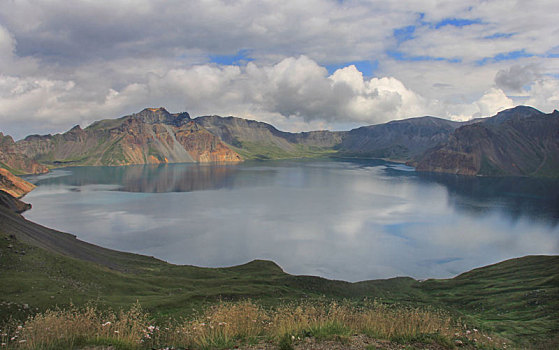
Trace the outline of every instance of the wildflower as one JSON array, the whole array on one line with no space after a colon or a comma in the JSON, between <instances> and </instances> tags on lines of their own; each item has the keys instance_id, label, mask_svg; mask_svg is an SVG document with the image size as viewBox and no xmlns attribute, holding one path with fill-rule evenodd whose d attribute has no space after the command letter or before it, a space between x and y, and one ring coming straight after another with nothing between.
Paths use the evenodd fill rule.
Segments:
<instances>
[{"instance_id":1,"label":"wildflower","mask_svg":"<svg viewBox=\"0 0 559 350\"><path fill-rule=\"evenodd\" d=\"M120 332L117 330L115 330L114 333L118 334Z\"/></svg>"},{"instance_id":2,"label":"wildflower","mask_svg":"<svg viewBox=\"0 0 559 350\"><path fill-rule=\"evenodd\" d=\"M17 329L20 330L23 328L21 325L18 325Z\"/></svg>"},{"instance_id":3,"label":"wildflower","mask_svg":"<svg viewBox=\"0 0 559 350\"><path fill-rule=\"evenodd\" d=\"M1 346L7 346L7 344L5 343L1 343Z\"/></svg>"},{"instance_id":4,"label":"wildflower","mask_svg":"<svg viewBox=\"0 0 559 350\"><path fill-rule=\"evenodd\" d=\"M150 331L148 332L153 332L155 328L155 327L151 325L146 328Z\"/></svg>"},{"instance_id":5,"label":"wildflower","mask_svg":"<svg viewBox=\"0 0 559 350\"><path fill-rule=\"evenodd\" d=\"M22 340L20 340L19 343L24 343L27 341L24 339Z\"/></svg>"},{"instance_id":6,"label":"wildflower","mask_svg":"<svg viewBox=\"0 0 559 350\"><path fill-rule=\"evenodd\" d=\"M472 331L468 330L466 332L467 335L471 334L471 332Z\"/></svg>"},{"instance_id":7,"label":"wildflower","mask_svg":"<svg viewBox=\"0 0 559 350\"><path fill-rule=\"evenodd\" d=\"M475 327L473 330L474 332L478 332L478 331Z\"/></svg>"},{"instance_id":8,"label":"wildflower","mask_svg":"<svg viewBox=\"0 0 559 350\"><path fill-rule=\"evenodd\" d=\"M200 323L200 326L206 326L206 324L204 323Z\"/></svg>"},{"instance_id":9,"label":"wildflower","mask_svg":"<svg viewBox=\"0 0 559 350\"><path fill-rule=\"evenodd\" d=\"M103 327L111 325L111 322L109 321L105 322L107 323L102 324Z\"/></svg>"}]
</instances>

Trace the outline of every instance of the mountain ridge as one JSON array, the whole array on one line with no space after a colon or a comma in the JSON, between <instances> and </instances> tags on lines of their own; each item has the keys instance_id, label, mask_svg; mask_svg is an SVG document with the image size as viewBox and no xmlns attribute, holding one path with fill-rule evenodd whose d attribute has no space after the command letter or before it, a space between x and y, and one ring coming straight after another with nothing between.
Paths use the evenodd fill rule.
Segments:
<instances>
[{"instance_id":1,"label":"mountain ridge","mask_svg":"<svg viewBox=\"0 0 559 350\"><path fill-rule=\"evenodd\" d=\"M188 113L171 114L163 108L146 108L141 112L116 119L107 119L95 122L84 129L77 126L63 134L49 135L31 135L16 143L16 147L19 152L29 158L52 167L74 165L112 165L153 164L173 162L236 162L242 160L238 154L223 143L220 139L192 121Z\"/></svg>"},{"instance_id":2,"label":"mountain ridge","mask_svg":"<svg viewBox=\"0 0 559 350\"><path fill-rule=\"evenodd\" d=\"M274 159L332 157L377 158L406 163L416 167L416 171L439 172L467 175L559 177L559 156L557 112L546 114L527 106L519 106L500 112L491 117L460 122L429 116L412 118L365 126L346 131L331 131L325 130L294 133L282 131L267 123L230 116L224 117L214 115L191 118L187 112L170 114L165 108L147 108L137 113L118 118L96 121L84 129L77 126L60 135L31 135L16 142L7 135L0 144L7 152L0 152L0 166L12 170L6 162L2 163L3 158L19 159L20 164L14 172L18 174L42 172L48 170L45 166L56 167L83 165L116 165L188 162L236 162L253 159L262 160Z\"/></svg>"},{"instance_id":3,"label":"mountain ridge","mask_svg":"<svg viewBox=\"0 0 559 350\"><path fill-rule=\"evenodd\" d=\"M557 110L549 114L545 114L530 107L520 106L501 112L494 116L478 122L461 126L454 131L446 141L426 151L417 162L416 167L417 171L442 172L463 175L559 177L559 114Z\"/></svg>"}]
</instances>

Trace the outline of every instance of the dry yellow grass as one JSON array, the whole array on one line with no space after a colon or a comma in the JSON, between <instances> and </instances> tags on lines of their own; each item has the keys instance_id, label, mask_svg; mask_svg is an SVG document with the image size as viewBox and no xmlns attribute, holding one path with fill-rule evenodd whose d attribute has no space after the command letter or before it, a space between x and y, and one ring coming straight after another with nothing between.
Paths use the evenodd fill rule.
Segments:
<instances>
[{"instance_id":1,"label":"dry yellow grass","mask_svg":"<svg viewBox=\"0 0 559 350\"><path fill-rule=\"evenodd\" d=\"M501 348L504 344L476 330L469 330L455 320L441 312L387 306L374 302L359 307L338 303L287 305L271 309L265 309L250 301L235 303L221 303L208 308L205 312L189 320L175 320L170 324L154 325L147 314L136 304L127 311L105 312L93 307L52 310L36 315L22 325L12 325L9 330L2 329L2 348L42 349L111 344L117 348L128 349L154 348L167 346L204 349L227 348L240 344L268 341L279 343L285 339L289 342L311 336L320 339L336 339L342 341L352 334L364 334L379 339L437 342L443 346L452 346L457 343L494 348Z\"/></svg>"}]
</instances>

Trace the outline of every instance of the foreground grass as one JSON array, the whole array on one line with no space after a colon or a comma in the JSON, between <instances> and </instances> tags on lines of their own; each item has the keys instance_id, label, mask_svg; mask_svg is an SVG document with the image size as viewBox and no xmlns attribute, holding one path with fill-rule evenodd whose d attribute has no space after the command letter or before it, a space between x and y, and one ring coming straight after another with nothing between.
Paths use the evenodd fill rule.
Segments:
<instances>
[{"instance_id":1,"label":"foreground grass","mask_svg":"<svg viewBox=\"0 0 559 350\"><path fill-rule=\"evenodd\" d=\"M184 348L197 349L220 349L264 343L280 348L287 349L307 338L313 338L318 341L335 340L342 343L354 334L363 334L375 339L383 339L402 344L420 343L435 344L443 348L451 348L457 345L473 348L507 348L506 341L470 328L451 318L448 314L427 310L388 306L373 301L357 307L350 303L310 303L285 305L272 308L265 308L251 301L233 303L219 303L190 318L172 318L158 323L137 304L125 311L116 312L91 306L82 308L72 307L62 310L49 310L31 317L22 324L12 323L3 327L1 339L3 348L14 349L44 349L75 348L99 345L110 345L116 349Z\"/></svg>"}]
</instances>

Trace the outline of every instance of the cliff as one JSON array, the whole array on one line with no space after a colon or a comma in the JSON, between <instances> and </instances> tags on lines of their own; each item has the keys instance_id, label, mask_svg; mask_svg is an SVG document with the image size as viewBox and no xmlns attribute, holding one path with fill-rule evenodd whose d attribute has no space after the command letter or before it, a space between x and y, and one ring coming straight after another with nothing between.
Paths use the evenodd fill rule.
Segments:
<instances>
[{"instance_id":1,"label":"cliff","mask_svg":"<svg viewBox=\"0 0 559 350\"><path fill-rule=\"evenodd\" d=\"M53 166L84 165L119 165L186 162L236 162L241 160L240 156L217 137L192 121L187 113L171 114L163 108L148 108L138 113L116 119L99 121L82 130L78 125L64 134L39 136L34 134L16 143L18 152L41 163Z\"/></svg>"},{"instance_id":2,"label":"cliff","mask_svg":"<svg viewBox=\"0 0 559 350\"><path fill-rule=\"evenodd\" d=\"M23 202L17 198L6 192L0 189L0 206L18 214L25 212L27 210L31 209L31 205Z\"/></svg>"},{"instance_id":3,"label":"cliff","mask_svg":"<svg viewBox=\"0 0 559 350\"><path fill-rule=\"evenodd\" d=\"M14 175L7 170L0 167L0 190L5 192L16 198L20 198L35 188L34 185Z\"/></svg>"},{"instance_id":4,"label":"cliff","mask_svg":"<svg viewBox=\"0 0 559 350\"><path fill-rule=\"evenodd\" d=\"M535 109L523 106L519 106L499 113L491 118L483 119L474 124L462 126L454 131L446 141L429 150L419 159L416 169L420 171L440 172L467 175L559 177L559 112L555 111L550 114L545 114Z\"/></svg>"},{"instance_id":5,"label":"cliff","mask_svg":"<svg viewBox=\"0 0 559 350\"><path fill-rule=\"evenodd\" d=\"M5 136L0 131L0 168L4 168L17 175L26 174L35 174L48 172L48 168L41 164L18 152L16 144L11 136L7 135Z\"/></svg>"}]
</instances>

